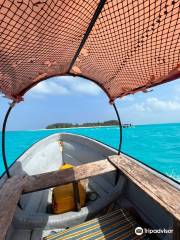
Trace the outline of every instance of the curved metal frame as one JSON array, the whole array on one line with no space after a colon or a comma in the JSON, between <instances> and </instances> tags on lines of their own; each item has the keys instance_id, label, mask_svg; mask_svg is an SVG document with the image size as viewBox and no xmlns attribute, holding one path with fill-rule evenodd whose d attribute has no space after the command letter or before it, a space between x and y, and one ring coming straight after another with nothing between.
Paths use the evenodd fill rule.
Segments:
<instances>
[{"instance_id":1,"label":"curved metal frame","mask_svg":"<svg viewBox=\"0 0 180 240\"><path fill-rule=\"evenodd\" d=\"M118 155L122 154L121 153L122 139L122 125L119 113L116 106L114 102L112 103L114 104L112 104L116 113L118 120L119 124L119 128L120 136L119 142ZM119 180L120 174L120 172L118 168L116 166L115 184L115 186L117 185Z\"/></svg>"},{"instance_id":2,"label":"curved metal frame","mask_svg":"<svg viewBox=\"0 0 180 240\"><path fill-rule=\"evenodd\" d=\"M119 129L120 137L119 141L120 139L119 143L118 154L119 156L121 152L122 140L122 125L119 113L115 104L114 102L113 104L112 104L116 113L118 119L119 125Z\"/></svg>"},{"instance_id":3,"label":"curved metal frame","mask_svg":"<svg viewBox=\"0 0 180 240\"><path fill-rule=\"evenodd\" d=\"M6 157L5 144L6 128L6 126L9 115L15 104L15 102L12 102L9 107L5 115L3 123L2 132L2 153L3 161L6 173L7 173L7 177L9 178L11 177L9 171Z\"/></svg>"}]
</instances>

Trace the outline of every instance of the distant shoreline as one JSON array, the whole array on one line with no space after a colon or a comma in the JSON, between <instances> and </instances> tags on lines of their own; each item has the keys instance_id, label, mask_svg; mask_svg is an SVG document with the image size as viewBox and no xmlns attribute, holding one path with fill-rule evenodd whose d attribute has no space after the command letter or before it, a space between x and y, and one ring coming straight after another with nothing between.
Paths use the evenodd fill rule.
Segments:
<instances>
[{"instance_id":1,"label":"distant shoreline","mask_svg":"<svg viewBox=\"0 0 180 240\"><path fill-rule=\"evenodd\" d=\"M88 128L86 129L91 128L99 128L114 127L119 127L119 125L109 125L105 126L96 126L82 127L76 127L62 128L56 128L48 129L44 128L40 129L36 129L32 130L34 129L22 130L10 130L6 132L22 131L44 131L59 130L74 129L83 129ZM135 126L134 124L133 126Z\"/></svg>"},{"instance_id":2,"label":"distant shoreline","mask_svg":"<svg viewBox=\"0 0 180 240\"><path fill-rule=\"evenodd\" d=\"M43 131L48 130L46 131L51 130L70 129L89 128L96 128L111 127L119 127L119 125L109 125L107 126L96 126L92 127L94 126L88 127L78 127L62 128L46 129L47 128L37 129L31 129L15 130L7 130L7 132L23 131ZM170 123L157 123L145 124L147 123L143 124L134 124L132 125L136 127L139 126L145 126L156 125L160 125L175 124L180 124L180 122L172 122Z\"/></svg>"},{"instance_id":3,"label":"distant shoreline","mask_svg":"<svg viewBox=\"0 0 180 240\"><path fill-rule=\"evenodd\" d=\"M82 127L74 127L60 128L56 128L48 129L44 128L44 129L30 130L24 130L27 131L36 131L43 130L41 131L46 130L44 131L48 130L47 131L53 130L57 130L60 129L58 130L65 129L75 129L84 128L82 129L87 128L98 128L113 127L119 127L119 125L109 125L105 126L96 126ZM134 124L133 126L135 126Z\"/></svg>"},{"instance_id":4,"label":"distant shoreline","mask_svg":"<svg viewBox=\"0 0 180 240\"><path fill-rule=\"evenodd\" d=\"M96 127L103 126L114 126L119 125L119 121L117 120L110 120L106 121L103 122L101 121L95 122L85 122L80 124L76 123L60 122L52 123L47 126L46 125L46 129L52 129L71 128L88 127L94 127L98 126ZM122 124L125 125L126 127L130 125L132 124Z\"/></svg>"},{"instance_id":5,"label":"distant shoreline","mask_svg":"<svg viewBox=\"0 0 180 240\"><path fill-rule=\"evenodd\" d=\"M100 127L115 126L119 126L120 122L117 120L110 120L106 121L103 122L101 121L95 122L85 122L80 124L76 123L75 124L73 123L62 122L50 124L45 128L48 129L63 129L76 128L80 128L93 127L91 128ZM132 124L130 123L123 123L122 126L123 127L125 128L132 127Z\"/></svg>"}]
</instances>

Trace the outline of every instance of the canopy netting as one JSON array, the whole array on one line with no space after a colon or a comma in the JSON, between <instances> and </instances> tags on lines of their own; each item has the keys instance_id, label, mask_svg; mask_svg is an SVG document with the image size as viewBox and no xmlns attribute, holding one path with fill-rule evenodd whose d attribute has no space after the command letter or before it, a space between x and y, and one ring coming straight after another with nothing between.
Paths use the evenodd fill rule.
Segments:
<instances>
[{"instance_id":1,"label":"canopy netting","mask_svg":"<svg viewBox=\"0 0 180 240\"><path fill-rule=\"evenodd\" d=\"M90 79L95 82L105 90L111 100L138 91L142 91L148 88L177 78L180 74L180 17L180 0L109 0L105 1L89 0L0 0L0 90L9 98L19 101L25 92L38 82L52 76L63 75L68 74L80 76Z\"/></svg>"}]
</instances>

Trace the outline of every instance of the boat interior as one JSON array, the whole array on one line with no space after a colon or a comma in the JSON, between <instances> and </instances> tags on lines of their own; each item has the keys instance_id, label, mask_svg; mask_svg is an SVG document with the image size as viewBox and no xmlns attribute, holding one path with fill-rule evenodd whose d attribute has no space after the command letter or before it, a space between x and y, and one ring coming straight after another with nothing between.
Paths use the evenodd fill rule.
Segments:
<instances>
[{"instance_id":1,"label":"boat interior","mask_svg":"<svg viewBox=\"0 0 180 240\"><path fill-rule=\"evenodd\" d=\"M170 199L174 201L175 208L178 209L178 190L179 186L167 178L160 176L154 171L131 159L123 154L118 161L127 161L125 168L120 169L110 160L109 156L117 157L117 151L103 144L89 138L78 135L63 133L65 134L54 134L38 142L31 147L11 166L10 171L11 176L15 179L24 176L28 177L27 178L23 194L18 201L18 205L6 238L14 240L19 239L30 239L34 240L44 238L53 232L53 235L99 216L121 209L126 210L130 210L131 214L135 217L140 225L152 229L173 229L174 217L170 214L155 199L152 192L160 198L156 192L161 190L159 185L157 189L156 183L157 179L161 179L163 185L167 184L168 190L172 186L173 195ZM87 197L85 206L79 209L59 214L53 214L51 209L52 201L52 192L51 183L53 187L58 185L76 181L76 179L85 179L86 192ZM163 233L157 236L153 235L152 239L172 239L173 234ZM71 173L68 168L62 172L57 169L65 163L72 164L74 167ZM136 179L138 173L143 179L147 173L149 179L145 182L141 184L140 179ZM133 174L133 180L124 174L124 170ZM7 177L5 174L1 180L2 188ZM60 173L59 178L52 175L56 173ZM88 198L94 193L95 199ZM166 199L162 199L163 204L167 204ZM146 186L147 194L142 188ZM168 202L170 196L167 196ZM138 187L136 182L138 180ZM38 179L39 177L44 179ZM18 183L13 184L18 185Z\"/></svg>"}]
</instances>

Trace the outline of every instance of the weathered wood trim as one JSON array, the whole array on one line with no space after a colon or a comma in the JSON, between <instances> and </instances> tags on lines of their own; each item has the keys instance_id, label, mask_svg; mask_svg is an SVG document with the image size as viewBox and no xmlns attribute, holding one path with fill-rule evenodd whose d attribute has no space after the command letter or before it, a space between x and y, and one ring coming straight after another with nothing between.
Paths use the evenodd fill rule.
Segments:
<instances>
[{"instance_id":1,"label":"weathered wood trim","mask_svg":"<svg viewBox=\"0 0 180 240\"><path fill-rule=\"evenodd\" d=\"M91 177L98 175L102 175L103 174L111 171L115 171L116 168L107 160L100 160L95 162L84 164L79 166L75 166L72 170L72 168L68 169L65 169L61 171L57 171L40 174L39 175L27 176L27 181L24 187L23 193L27 193L49 188L69 183L74 182Z\"/></svg>"},{"instance_id":2,"label":"weathered wood trim","mask_svg":"<svg viewBox=\"0 0 180 240\"><path fill-rule=\"evenodd\" d=\"M180 221L180 191L169 183L160 178L150 171L141 166L132 159L123 155L119 156L115 155L109 157L109 161L113 164L122 172L134 183L165 209L177 219Z\"/></svg>"},{"instance_id":3,"label":"weathered wood trim","mask_svg":"<svg viewBox=\"0 0 180 240\"><path fill-rule=\"evenodd\" d=\"M76 210L79 211L81 210L80 195L79 191L78 180L77 182L73 182L73 189L74 197L74 201L76 205Z\"/></svg>"},{"instance_id":4,"label":"weathered wood trim","mask_svg":"<svg viewBox=\"0 0 180 240\"><path fill-rule=\"evenodd\" d=\"M0 190L0 239L5 239L6 233L10 225L19 200L23 189L23 187L26 181L26 177L20 176L14 176L6 181L2 188Z\"/></svg>"}]
</instances>

